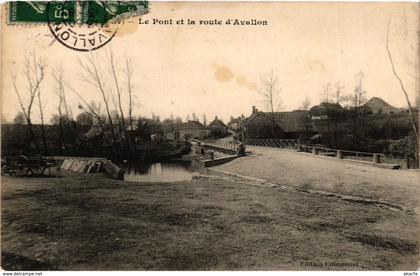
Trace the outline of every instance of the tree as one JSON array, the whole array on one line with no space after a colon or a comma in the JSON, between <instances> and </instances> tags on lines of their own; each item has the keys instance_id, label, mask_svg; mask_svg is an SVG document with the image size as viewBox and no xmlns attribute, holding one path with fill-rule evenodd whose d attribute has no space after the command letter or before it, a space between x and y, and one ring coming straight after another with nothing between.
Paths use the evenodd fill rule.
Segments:
<instances>
[{"instance_id":1,"label":"tree","mask_svg":"<svg viewBox=\"0 0 420 276\"><path fill-rule=\"evenodd\" d=\"M311 100L309 96L307 95L306 94L304 101L303 101L300 109L303 110L307 110L305 111L309 110L309 109L311 105Z\"/></svg>"},{"instance_id":2,"label":"tree","mask_svg":"<svg viewBox=\"0 0 420 276\"><path fill-rule=\"evenodd\" d=\"M30 144L33 142L35 146L35 150L39 153L39 146L33 130L32 117L32 110L34 102L41 84L44 81L46 64L44 60L36 56L35 52L31 52L25 55L24 68L24 75L26 79L27 87L26 93L27 97L27 103L25 104L21 93L17 85L17 77L16 73L12 73L13 84L14 90L18 98L19 104L24 115L26 121L28 125L28 132L29 132L27 145L28 147L28 151L30 151Z\"/></svg>"},{"instance_id":3,"label":"tree","mask_svg":"<svg viewBox=\"0 0 420 276\"><path fill-rule=\"evenodd\" d=\"M364 72L360 71L355 75L356 81L356 85L355 87L353 96L351 97L352 105L353 108L359 108L364 104L366 103L367 97L366 99L367 92L364 90L363 85L363 81L365 80L366 76Z\"/></svg>"},{"instance_id":4,"label":"tree","mask_svg":"<svg viewBox=\"0 0 420 276\"><path fill-rule=\"evenodd\" d=\"M335 95L335 102L338 104L340 104L340 101L345 100L346 100L346 96L344 95L343 94L344 89L344 85L341 85L340 82L337 82L335 85L336 90Z\"/></svg>"},{"instance_id":5,"label":"tree","mask_svg":"<svg viewBox=\"0 0 420 276\"><path fill-rule=\"evenodd\" d=\"M87 109L81 104L79 104L79 109L81 109L85 112L90 113L95 117L101 129L102 133L106 133L106 127L105 123L106 119L102 115L101 117L100 107L100 103L97 107L94 101L92 101L89 105L86 101L77 91L70 86L69 85L70 90L79 97L79 98L87 108ZM106 144L111 145L110 141L108 140L106 135L103 135L104 139L106 143ZM109 115L108 118L110 117Z\"/></svg>"},{"instance_id":6,"label":"tree","mask_svg":"<svg viewBox=\"0 0 420 276\"><path fill-rule=\"evenodd\" d=\"M25 114L22 112L18 112L15 116L13 120L13 123L16 124L24 124L26 123Z\"/></svg>"},{"instance_id":7,"label":"tree","mask_svg":"<svg viewBox=\"0 0 420 276\"><path fill-rule=\"evenodd\" d=\"M312 128L311 122L312 122L310 113L309 112L305 112L304 116L302 116L302 123L304 131L301 138L302 138L303 142L307 142L309 140ZM300 109L306 111L308 111L310 107L311 103L311 99L306 95L306 96L302 104Z\"/></svg>"},{"instance_id":8,"label":"tree","mask_svg":"<svg viewBox=\"0 0 420 276\"><path fill-rule=\"evenodd\" d=\"M351 121L350 126L351 135L353 142L353 148L359 150L364 146L363 144L367 142L366 139L367 138L366 133L367 122L366 121L367 110L364 109L363 106L366 102L367 91L363 88L363 82L367 76L360 70L355 76L356 84L352 95L350 95L350 117Z\"/></svg>"},{"instance_id":9,"label":"tree","mask_svg":"<svg viewBox=\"0 0 420 276\"><path fill-rule=\"evenodd\" d=\"M203 125L206 126L207 124L207 119L205 114L203 112L202 116L203 120Z\"/></svg>"},{"instance_id":10,"label":"tree","mask_svg":"<svg viewBox=\"0 0 420 276\"><path fill-rule=\"evenodd\" d=\"M400 85L401 90L403 93L405 97L408 107L408 108L411 118L412 123L412 127L414 134L416 142L414 161L415 159L415 167L418 168L419 166L419 134L412 105L408 95L408 93L402 80L396 69L389 45L390 41L390 26L391 20L389 20L387 28L386 50L387 52L393 74L398 81Z\"/></svg>"},{"instance_id":11,"label":"tree","mask_svg":"<svg viewBox=\"0 0 420 276\"><path fill-rule=\"evenodd\" d=\"M273 124L272 133L274 135L276 129L282 129L278 125L276 121L275 113L274 112L280 109L282 103L280 97L280 93L281 89L279 86L279 81L277 77L272 69L270 72L262 76L260 82L261 82L260 87L258 91L263 97L263 101L266 107L270 113L268 116Z\"/></svg>"},{"instance_id":12,"label":"tree","mask_svg":"<svg viewBox=\"0 0 420 276\"><path fill-rule=\"evenodd\" d=\"M321 94L321 102L325 102L328 103L330 102L330 89L331 85L332 84L328 83L323 86L323 92Z\"/></svg>"},{"instance_id":13,"label":"tree","mask_svg":"<svg viewBox=\"0 0 420 276\"><path fill-rule=\"evenodd\" d=\"M118 70L114 55L112 50L109 50L108 53L107 58L108 56L108 62L113 78L117 94L118 103L118 107L120 112L120 117L117 112L117 118L120 123L122 127L125 138L126 144L127 142L128 149L130 152L130 140L127 133L127 128L125 122L125 118L122 106L121 95L120 83L119 79L117 75L117 70ZM130 102L131 100L131 91L129 88L130 94ZM121 119L118 118L121 117Z\"/></svg>"},{"instance_id":14,"label":"tree","mask_svg":"<svg viewBox=\"0 0 420 276\"><path fill-rule=\"evenodd\" d=\"M194 121L198 121L198 117L196 115L194 111L192 114L192 120Z\"/></svg>"},{"instance_id":15,"label":"tree","mask_svg":"<svg viewBox=\"0 0 420 276\"><path fill-rule=\"evenodd\" d=\"M77 125L81 126L85 126L90 128L93 124L93 115L90 113L85 111L85 112L80 113L76 118L76 121Z\"/></svg>"},{"instance_id":16,"label":"tree","mask_svg":"<svg viewBox=\"0 0 420 276\"><path fill-rule=\"evenodd\" d=\"M134 69L132 62L128 57L126 57L125 62L125 68L124 73L126 77L126 85L128 93L129 103L128 107L129 109L128 111L130 128L132 131L133 127L133 119L132 115L133 107L133 94L134 88L135 88L132 80ZM136 144L134 144L135 149L136 148Z\"/></svg>"},{"instance_id":17,"label":"tree","mask_svg":"<svg viewBox=\"0 0 420 276\"><path fill-rule=\"evenodd\" d=\"M53 77L56 82L55 92L58 98L58 104L57 108L58 112L58 117L57 115L58 122L54 122L59 125L59 143L58 141L60 154L62 153L63 143L64 143L63 126L63 108L64 106L67 121L69 121L69 118L67 106L65 98L64 87L64 71L62 66L57 66L54 70L52 74Z\"/></svg>"},{"instance_id":18,"label":"tree","mask_svg":"<svg viewBox=\"0 0 420 276\"><path fill-rule=\"evenodd\" d=\"M182 124L182 118L178 116L174 119L175 124Z\"/></svg>"},{"instance_id":19,"label":"tree","mask_svg":"<svg viewBox=\"0 0 420 276\"><path fill-rule=\"evenodd\" d=\"M95 57L91 51L87 57L85 62L79 59L79 63L85 74L82 75L82 79L97 89L100 94L105 105L105 109L109 124L113 142L113 144L116 144L116 140L117 142L114 126L112 119L111 113L108 100L108 94L105 85L104 78L100 70L98 69L97 60L101 60L99 56L95 55Z\"/></svg>"}]
</instances>

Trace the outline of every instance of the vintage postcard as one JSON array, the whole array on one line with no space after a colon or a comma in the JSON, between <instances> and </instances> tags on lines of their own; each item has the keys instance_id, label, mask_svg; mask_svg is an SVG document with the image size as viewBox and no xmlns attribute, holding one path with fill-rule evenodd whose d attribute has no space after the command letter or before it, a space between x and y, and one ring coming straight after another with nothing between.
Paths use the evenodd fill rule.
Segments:
<instances>
[{"instance_id":1,"label":"vintage postcard","mask_svg":"<svg viewBox=\"0 0 420 276\"><path fill-rule=\"evenodd\" d=\"M176 270L197 271L315 271L405 271L406 275L415 275L419 265L419 212L420 184L419 157L419 4L412 2L223 2L75 1L14 1L1 4L1 269L8 271L172 271Z\"/></svg>"}]
</instances>

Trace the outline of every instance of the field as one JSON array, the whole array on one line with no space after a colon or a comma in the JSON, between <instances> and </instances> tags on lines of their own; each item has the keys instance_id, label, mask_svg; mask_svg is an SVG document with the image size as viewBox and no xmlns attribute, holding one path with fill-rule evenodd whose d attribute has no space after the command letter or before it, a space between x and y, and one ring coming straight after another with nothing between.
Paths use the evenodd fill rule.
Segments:
<instances>
[{"instance_id":1,"label":"field","mask_svg":"<svg viewBox=\"0 0 420 276\"><path fill-rule=\"evenodd\" d=\"M405 211L364 201L348 200L330 194L310 193L300 187L301 180L292 171L283 173L282 181L300 189L288 189L280 185L275 187L247 178L211 172L191 181L174 183L141 184L108 179L99 175L93 176L80 175L62 171L49 178L2 178L2 268L8 270L416 270L418 254L418 224L414 196L407 198L407 202L400 202L401 195L395 195L395 189L388 189L390 195L383 200L406 206ZM238 173L239 162L250 162L256 155L238 159L218 168ZM344 193L345 189L326 184L325 190ZM306 183L306 188L320 188L320 180ZM371 198L386 193L387 188L371 193ZM365 190L355 189L353 194L359 195ZM311 177L309 169L305 177ZM249 170L248 174L257 174Z\"/></svg>"}]
</instances>

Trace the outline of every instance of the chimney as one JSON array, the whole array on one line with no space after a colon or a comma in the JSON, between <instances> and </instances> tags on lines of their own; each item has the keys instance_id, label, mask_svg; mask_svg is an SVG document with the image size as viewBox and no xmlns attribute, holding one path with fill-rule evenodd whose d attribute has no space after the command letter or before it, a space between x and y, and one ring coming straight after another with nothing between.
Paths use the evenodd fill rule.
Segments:
<instances>
[{"instance_id":1,"label":"chimney","mask_svg":"<svg viewBox=\"0 0 420 276\"><path fill-rule=\"evenodd\" d=\"M258 109L254 106L252 106L252 114L254 114L258 112Z\"/></svg>"},{"instance_id":2,"label":"chimney","mask_svg":"<svg viewBox=\"0 0 420 276\"><path fill-rule=\"evenodd\" d=\"M219 117L215 116L215 120L219 119L217 118Z\"/></svg>"}]
</instances>

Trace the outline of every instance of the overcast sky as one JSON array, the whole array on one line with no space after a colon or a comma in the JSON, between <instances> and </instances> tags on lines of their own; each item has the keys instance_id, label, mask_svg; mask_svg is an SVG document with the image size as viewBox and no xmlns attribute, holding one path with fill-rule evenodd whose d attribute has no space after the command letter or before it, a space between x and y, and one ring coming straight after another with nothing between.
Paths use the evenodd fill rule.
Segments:
<instances>
[{"instance_id":1,"label":"overcast sky","mask_svg":"<svg viewBox=\"0 0 420 276\"><path fill-rule=\"evenodd\" d=\"M418 57L417 52L417 5L413 3L245 3L211 2L179 3L151 3L151 12L142 19L191 19L200 20L255 19L268 21L268 26L137 25L137 19L125 24L120 32L109 44L118 57L127 56L135 63L136 105L134 113L149 116L154 113L164 118L172 113L183 118L194 112L200 119L204 113L210 121L216 115L226 121L232 116L249 115L253 104L263 110L262 98L258 92L260 76L272 70L278 75L284 111L298 108L306 96L310 97L313 105L319 103L322 87L327 83L342 82L346 93L351 93L355 85L355 74L361 70L367 75L364 84L368 97L376 96L399 108L406 105L401 89L392 72L385 48L387 24L391 18L391 47L397 68L413 100L415 95ZM22 73L24 52L35 50L48 61L48 69L42 88L46 117L56 113L58 99L54 93L54 83L49 73L55 66L62 64L66 72L66 80L88 100L99 99L99 92L79 77L81 70L77 60L86 58L87 54L67 49L53 39L47 26L5 26L3 17L2 64L2 116L10 121L20 109L12 85L10 69ZM77 107L80 101L71 91L66 89L68 101L75 116L81 111ZM25 82L23 75L18 75L18 87L24 92ZM37 122L37 110L33 119Z\"/></svg>"}]
</instances>

